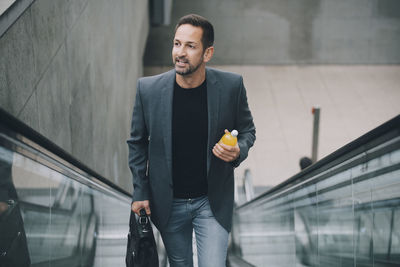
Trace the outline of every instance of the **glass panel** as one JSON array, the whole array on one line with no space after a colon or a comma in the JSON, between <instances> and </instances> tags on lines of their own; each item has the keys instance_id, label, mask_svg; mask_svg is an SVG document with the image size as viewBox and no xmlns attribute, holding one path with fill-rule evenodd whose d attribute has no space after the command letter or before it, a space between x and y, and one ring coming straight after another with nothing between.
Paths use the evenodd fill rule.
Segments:
<instances>
[{"instance_id":1,"label":"glass panel","mask_svg":"<svg viewBox=\"0 0 400 267\"><path fill-rule=\"evenodd\" d=\"M61 266L124 266L130 208L130 198L116 194L107 190L100 190L94 183L93 188L83 184L21 154L13 152L0 146L0 216L3 207L7 207L8 199L12 199L19 203L21 218L26 233L27 241L25 245L28 251L26 255L30 258L32 265Z\"/></svg>"},{"instance_id":2,"label":"glass panel","mask_svg":"<svg viewBox=\"0 0 400 267\"><path fill-rule=\"evenodd\" d=\"M241 251L244 259L256 266L394 266L400 265L400 151L395 138L372 148L314 176L309 178L308 182L295 184L283 193L273 193L250 204L238 209L233 231L236 251ZM236 235L241 236L238 243Z\"/></svg>"},{"instance_id":3,"label":"glass panel","mask_svg":"<svg viewBox=\"0 0 400 267\"><path fill-rule=\"evenodd\" d=\"M400 215L400 205L397 205L397 207L394 213L393 222L394 222L393 227L391 244L391 248L390 259L395 262L400 263Z\"/></svg>"},{"instance_id":4,"label":"glass panel","mask_svg":"<svg viewBox=\"0 0 400 267\"><path fill-rule=\"evenodd\" d=\"M50 226L51 222L50 203L51 199L50 194L50 180L46 178L53 171L18 153L13 153L13 162L12 173L13 179L21 205L21 211L23 216L25 229L31 262L33 264L50 261L51 245L50 239L45 237L50 236Z\"/></svg>"},{"instance_id":5,"label":"glass panel","mask_svg":"<svg viewBox=\"0 0 400 267\"><path fill-rule=\"evenodd\" d=\"M46 238L50 240L51 250L50 248L51 255L50 259L52 262L59 261L67 262L72 266L76 266L80 261L79 244L81 220L81 213L79 200L81 188L79 184L75 181L55 172L50 177L52 186L50 188L51 194L50 227L50 233Z\"/></svg>"},{"instance_id":6,"label":"glass panel","mask_svg":"<svg viewBox=\"0 0 400 267\"><path fill-rule=\"evenodd\" d=\"M125 266L125 257L129 222L131 197L110 186L104 184L97 179L71 165L21 135L15 133L6 128L0 123L0 255L2 264L5 255L14 255L12 264L5 264L9 266L29 266L29 262L34 266L69 266L73 267L112 266ZM153 228L161 264L166 262L165 251L157 229ZM13 249L10 254L11 244L18 244Z\"/></svg>"},{"instance_id":7,"label":"glass panel","mask_svg":"<svg viewBox=\"0 0 400 267\"><path fill-rule=\"evenodd\" d=\"M396 213L399 209L400 199L400 170L396 170L377 177L372 181L372 184L374 189L372 193L374 219L373 224L373 256L375 264L380 264L390 262L400 263L399 258L399 254L392 253L393 241L396 242L396 235L397 228L395 226L398 222L395 223Z\"/></svg>"},{"instance_id":8,"label":"glass panel","mask_svg":"<svg viewBox=\"0 0 400 267\"><path fill-rule=\"evenodd\" d=\"M94 266L94 259L96 251L96 246L97 242L96 239L100 217L95 211L95 200L94 195L97 193L91 188L87 187L83 187L81 191L81 198L80 205L81 211L81 223L80 228L81 232L80 239L80 244L81 262L82 266Z\"/></svg>"},{"instance_id":9,"label":"glass panel","mask_svg":"<svg viewBox=\"0 0 400 267\"><path fill-rule=\"evenodd\" d=\"M293 219L293 213L292 196L288 195L275 199L270 202L276 204L276 207L267 208L260 210L255 214L253 210L245 211L240 217L239 243L245 260L257 266L293 266L295 262L294 228Z\"/></svg>"},{"instance_id":10,"label":"glass panel","mask_svg":"<svg viewBox=\"0 0 400 267\"><path fill-rule=\"evenodd\" d=\"M319 264L323 266L347 266L352 265L353 257L353 217L352 194L351 184L329 191L318 194L318 200L323 200L318 202L318 223L319 227L318 232L318 244Z\"/></svg>"},{"instance_id":11,"label":"glass panel","mask_svg":"<svg viewBox=\"0 0 400 267\"><path fill-rule=\"evenodd\" d=\"M373 240L372 234L373 232L373 221L374 215L372 209L372 189L373 191L371 180L367 180L356 183L353 185L354 205L354 227L355 257L355 261L356 265L367 266L373 266L373 256L372 258ZM358 170L353 173L360 174Z\"/></svg>"},{"instance_id":12,"label":"glass panel","mask_svg":"<svg viewBox=\"0 0 400 267\"><path fill-rule=\"evenodd\" d=\"M129 228L130 202L121 199L112 194L96 194L94 196L94 200L96 213L100 215L100 218L98 226L98 232L96 237L97 247L95 258L95 266L124 266L125 262L125 256L127 240L127 235Z\"/></svg>"},{"instance_id":13,"label":"glass panel","mask_svg":"<svg viewBox=\"0 0 400 267\"><path fill-rule=\"evenodd\" d=\"M296 266L313 266L317 265L318 261L318 215L316 191L316 184L306 186L293 193L294 199L293 204L295 208L294 213L295 242L296 256Z\"/></svg>"}]
</instances>

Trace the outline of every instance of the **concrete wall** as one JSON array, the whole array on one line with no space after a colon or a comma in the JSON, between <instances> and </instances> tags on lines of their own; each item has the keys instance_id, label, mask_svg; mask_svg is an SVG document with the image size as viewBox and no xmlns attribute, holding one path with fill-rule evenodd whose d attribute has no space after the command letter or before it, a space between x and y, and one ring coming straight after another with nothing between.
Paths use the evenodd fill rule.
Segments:
<instances>
[{"instance_id":1,"label":"concrete wall","mask_svg":"<svg viewBox=\"0 0 400 267\"><path fill-rule=\"evenodd\" d=\"M152 27L145 57L145 64L149 66L171 65L171 52L174 25L180 17L189 13L196 13L207 17L214 25L216 33L215 43L216 53L211 64L237 64L241 65L264 64L385 64L400 63L400 1L396 0L248 0L221 0L217 1L209 0L175 0L173 6L172 23L171 27Z\"/></svg>"},{"instance_id":2,"label":"concrete wall","mask_svg":"<svg viewBox=\"0 0 400 267\"><path fill-rule=\"evenodd\" d=\"M137 78L142 75L142 57L149 26L147 1L139 0L73 0L69 1L57 0L36 0L0 39L0 106L54 142L93 169L128 191L132 191L131 175L127 165L127 146L125 142L129 133L132 106L135 94Z\"/></svg>"}]
</instances>

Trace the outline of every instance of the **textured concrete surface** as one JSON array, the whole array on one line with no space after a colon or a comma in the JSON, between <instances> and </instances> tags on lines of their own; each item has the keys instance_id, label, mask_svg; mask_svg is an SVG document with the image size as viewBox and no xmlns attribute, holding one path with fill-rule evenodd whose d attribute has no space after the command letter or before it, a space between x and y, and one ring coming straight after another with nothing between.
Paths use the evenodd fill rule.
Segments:
<instances>
[{"instance_id":1,"label":"textured concrete surface","mask_svg":"<svg viewBox=\"0 0 400 267\"><path fill-rule=\"evenodd\" d=\"M0 64L0 82L1 80L0 89L0 105L11 113L14 114L19 115L24 106L34 91L33 86L36 82L35 72L34 53L31 37L32 35L31 12L26 12L0 40L0 53L1 57ZM20 38L24 35L23 39Z\"/></svg>"},{"instance_id":2,"label":"textured concrete surface","mask_svg":"<svg viewBox=\"0 0 400 267\"><path fill-rule=\"evenodd\" d=\"M238 0L223 0L219 1L207 0L200 1L192 0L175 0L172 12L171 23L169 27L153 27L150 32L145 58L145 65L150 66L170 65L170 49L172 42L174 25L181 16L191 13L196 13L206 17L212 22L215 28L215 48L224 53L216 54L211 64L237 65L270 64L305 64L309 63L324 64L391 64L400 63L400 2L396 0L387 0L383 1L371 0L263 0L256 1Z\"/></svg>"},{"instance_id":3,"label":"textured concrete surface","mask_svg":"<svg viewBox=\"0 0 400 267\"><path fill-rule=\"evenodd\" d=\"M128 191L132 191L131 175L127 163L127 150L126 139L128 138L137 78L142 75L142 57L149 28L148 13L148 1L134 0L119 0L115 1L99 0L75 0L69 1L55 0L36 0L8 30L0 39L0 106L51 140L88 166L114 182Z\"/></svg>"},{"instance_id":4,"label":"textured concrete surface","mask_svg":"<svg viewBox=\"0 0 400 267\"><path fill-rule=\"evenodd\" d=\"M311 111L313 106L321 106L318 159L322 158L392 118L400 114L400 65L378 66L343 66L339 65L321 66L214 66L224 70L242 74L247 91L248 101L255 121L257 138L255 145L250 151L248 159L236 169L235 177L243 177L245 168L251 169L254 185L277 185L300 171L299 160L302 156L311 156L311 150L313 117ZM146 75L161 73L169 68L163 67L149 67L144 69Z\"/></svg>"}]
</instances>

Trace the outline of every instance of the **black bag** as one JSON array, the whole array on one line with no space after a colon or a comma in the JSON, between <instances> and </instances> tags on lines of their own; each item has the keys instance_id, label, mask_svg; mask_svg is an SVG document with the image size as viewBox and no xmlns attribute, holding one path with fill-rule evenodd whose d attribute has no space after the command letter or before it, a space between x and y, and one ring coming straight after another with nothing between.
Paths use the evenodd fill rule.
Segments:
<instances>
[{"instance_id":1,"label":"black bag","mask_svg":"<svg viewBox=\"0 0 400 267\"><path fill-rule=\"evenodd\" d=\"M30 266L30 260L26 237L20 212L18 202L11 199L4 203L8 204L8 208L0 217L0 267L25 267Z\"/></svg>"},{"instance_id":2,"label":"black bag","mask_svg":"<svg viewBox=\"0 0 400 267\"><path fill-rule=\"evenodd\" d=\"M130 228L128 235L127 249L126 258L126 267L159 267L159 263L157 250L157 246L155 242L154 236L150 222L149 218L148 218L144 209L140 210L140 216L135 215L135 213L131 211L130 220L129 224Z\"/></svg>"}]
</instances>

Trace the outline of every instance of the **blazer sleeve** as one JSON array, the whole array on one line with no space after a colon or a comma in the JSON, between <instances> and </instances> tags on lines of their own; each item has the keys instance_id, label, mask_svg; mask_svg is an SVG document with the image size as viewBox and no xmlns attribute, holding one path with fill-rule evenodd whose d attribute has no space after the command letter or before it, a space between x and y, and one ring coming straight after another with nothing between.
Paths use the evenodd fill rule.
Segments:
<instances>
[{"instance_id":1,"label":"blazer sleeve","mask_svg":"<svg viewBox=\"0 0 400 267\"><path fill-rule=\"evenodd\" d=\"M149 200L149 179L147 170L149 137L145 121L142 101L141 96L140 79L137 84L137 89L135 102L133 112L131 126L130 137L127 141L129 150L129 167L131 171L133 180L133 186L134 190L133 195L133 201L138 201Z\"/></svg>"},{"instance_id":2,"label":"blazer sleeve","mask_svg":"<svg viewBox=\"0 0 400 267\"><path fill-rule=\"evenodd\" d=\"M247 158L249 149L253 146L256 138L255 133L256 133L255 126L253 122L253 118L250 111L247 100L246 90L244 86L242 76L240 76L239 92L236 115L236 127L239 133L238 138L238 143L240 150L240 154L238 158L231 163L234 167L238 167L242 161Z\"/></svg>"}]
</instances>

